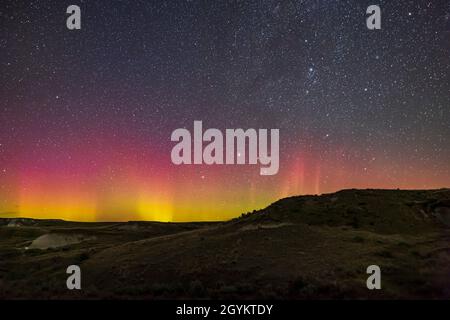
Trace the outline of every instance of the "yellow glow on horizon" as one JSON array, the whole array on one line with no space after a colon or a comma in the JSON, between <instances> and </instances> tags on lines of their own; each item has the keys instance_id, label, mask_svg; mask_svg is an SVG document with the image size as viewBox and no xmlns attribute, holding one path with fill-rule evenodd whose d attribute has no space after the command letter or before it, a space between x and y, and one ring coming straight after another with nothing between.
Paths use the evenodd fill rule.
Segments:
<instances>
[{"instance_id":1,"label":"yellow glow on horizon","mask_svg":"<svg viewBox=\"0 0 450 320\"><path fill-rule=\"evenodd\" d=\"M72 221L96 221L96 205L83 202L74 202L70 201L64 202L55 202L49 203L33 201L29 201L20 204L18 209L17 216L24 217L35 217L41 219L60 219Z\"/></svg>"},{"instance_id":2,"label":"yellow glow on horizon","mask_svg":"<svg viewBox=\"0 0 450 320\"><path fill-rule=\"evenodd\" d=\"M171 203L167 197L163 196L158 196L142 194L139 198L138 202L138 206L137 210L140 218L140 220L153 221L169 222L173 221L173 207Z\"/></svg>"},{"instance_id":3,"label":"yellow glow on horizon","mask_svg":"<svg viewBox=\"0 0 450 320\"><path fill-rule=\"evenodd\" d=\"M328 193L350 188L376 188L429 189L438 188L448 185L448 177L444 175L431 180L429 178L432 172L425 171L420 175L408 170L391 181L386 181L386 172L393 171L385 164L379 164L381 169L370 171L364 175L352 169L343 168L337 169L333 166L325 166L306 160L299 156L275 177L261 177L257 173L247 174L243 167L228 167L222 171L213 171L213 168L207 168L200 174L194 166L186 168L187 172L180 174L176 172L151 176L145 176L134 173L126 173L124 178L107 179L103 177L95 177L73 179L64 175L55 177L30 173L25 173L15 182L8 182L8 189L0 190L0 217L24 217L40 219L58 219L87 222L124 222L133 220L170 222L215 221L225 221L239 216L243 213L261 209L282 198L299 195Z\"/></svg>"}]
</instances>

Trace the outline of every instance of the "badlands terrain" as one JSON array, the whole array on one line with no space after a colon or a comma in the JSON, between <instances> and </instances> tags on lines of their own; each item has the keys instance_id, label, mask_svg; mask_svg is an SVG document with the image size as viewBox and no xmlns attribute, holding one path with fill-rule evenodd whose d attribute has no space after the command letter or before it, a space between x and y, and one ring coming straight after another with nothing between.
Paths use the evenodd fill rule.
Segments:
<instances>
[{"instance_id":1,"label":"badlands terrain","mask_svg":"<svg viewBox=\"0 0 450 320\"><path fill-rule=\"evenodd\" d=\"M0 299L284 299L450 299L450 189L434 190L346 190L319 196L300 196L282 199L261 210L248 213L229 221L205 223L163 223L157 222L89 223L19 218L0 218ZM66 287L67 267L74 264L80 266L82 274L82 289L69 291ZM382 290L368 290L366 267L377 264L381 270Z\"/></svg>"}]
</instances>

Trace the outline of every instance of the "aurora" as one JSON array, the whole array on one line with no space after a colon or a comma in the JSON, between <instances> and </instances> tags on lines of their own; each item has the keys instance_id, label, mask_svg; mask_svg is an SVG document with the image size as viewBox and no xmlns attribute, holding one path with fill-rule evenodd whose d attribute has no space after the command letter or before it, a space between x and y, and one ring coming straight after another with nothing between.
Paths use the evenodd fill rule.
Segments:
<instances>
[{"instance_id":1,"label":"aurora","mask_svg":"<svg viewBox=\"0 0 450 320\"><path fill-rule=\"evenodd\" d=\"M131 220L184 221L215 221L231 219L244 213L263 208L282 198L299 195L329 193L348 188L429 189L448 187L450 180L450 122L449 93L448 2L438 1L404 6L393 0L380 4L383 29L367 29L367 3L340 1L280 1L263 3L259 1L152 1L114 2L99 0L81 6L81 29L67 30L66 2L50 6L43 2L20 4L16 1L5 7L0 65L0 217L52 218L81 221L126 221ZM267 129L267 161L251 152L263 137L258 129ZM226 128L245 137L245 149L235 137L233 153L226 149ZM202 121L205 128L216 128L221 132L202 130L199 143L195 144L194 120ZM269 149L272 128L279 129L279 152ZM186 128L186 139L170 140L177 128ZM191 161L191 165L175 165L172 158L174 146L177 161ZM189 143L192 153L183 154L181 146ZM276 174L260 175L263 169Z\"/></svg>"}]
</instances>

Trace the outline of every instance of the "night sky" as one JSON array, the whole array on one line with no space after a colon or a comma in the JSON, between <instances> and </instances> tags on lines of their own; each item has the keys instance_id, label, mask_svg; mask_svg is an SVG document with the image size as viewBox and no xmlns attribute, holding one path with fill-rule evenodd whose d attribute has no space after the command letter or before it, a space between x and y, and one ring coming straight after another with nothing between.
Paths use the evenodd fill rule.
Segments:
<instances>
[{"instance_id":1,"label":"night sky","mask_svg":"<svg viewBox=\"0 0 450 320\"><path fill-rule=\"evenodd\" d=\"M329 0L263 1L115 1L111 0L33 1L2 0L0 7L0 215L92 221L103 220L151 220L176 221L229 219L247 211L261 208L280 198L292 195L325 193L347 188L437 188L450 186L450 3L446 1L333 1ZM204 128L280 128L280 170L276 176L259 176L259 166L202 165L174 166L170 160L172 130L184 127L192 131L194 120L202 120ZM366 8L372 4L380 5L382 12L382 30L368 30L366 26ZM71 3L81 7L81 30L68 30L66 9Z\"/></svg>"}]
</instances>

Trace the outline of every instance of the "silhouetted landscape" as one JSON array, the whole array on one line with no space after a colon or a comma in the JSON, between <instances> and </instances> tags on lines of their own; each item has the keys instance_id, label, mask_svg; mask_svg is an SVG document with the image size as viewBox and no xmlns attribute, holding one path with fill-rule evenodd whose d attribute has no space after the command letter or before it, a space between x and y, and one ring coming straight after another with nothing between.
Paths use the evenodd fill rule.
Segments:
<instances>
[{"instance_id":1,"label":"silhouetted landscape","mask_svg":"<svg viewBox=\"0 0 450 320\"><path fill-rule=\"evenodd\" d=\"M450 189L433 190L346 190L318 196L299 196L282 199L261 210L244 214L240 217L226 222L192 223L129 222L119 223L89 223L19 218L0 218L0 299L7 299L237 299L441 299L450 297ZM66 289L66 267L73 264L80 265L82 272L82 291ZM381 266L382 290L368 290L366 286L366 267L373 264Z\"/></svg>"}]
</instances>

